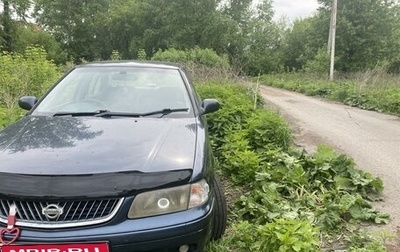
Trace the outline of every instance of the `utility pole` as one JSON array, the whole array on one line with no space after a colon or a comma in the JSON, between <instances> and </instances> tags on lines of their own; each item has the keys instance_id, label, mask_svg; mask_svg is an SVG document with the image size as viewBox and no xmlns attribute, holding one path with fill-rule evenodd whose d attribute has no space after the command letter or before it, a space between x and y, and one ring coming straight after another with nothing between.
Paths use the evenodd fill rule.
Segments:
<instances>
[{"instance_id":1,"label":"utility pole","mask_svg":"<svg viewBox=\"0 0 400 252\"><path fill-rule=\"evenodd\" d=\"M331 52L332 40L332 20L333 16L331 11L330 26L329 33L328 42L327 49L327 53L329 56Z\"/></svg>"},{"instance_id":2,"label":"utility pole","mask_svg":"<svg viewBox=\"0 0 400 252\"><path fill-rule=\"evenodd\" d=\"M333 0L332 11L330 26L330 29L328 43L328 53L330 52L331 59L330 62L330 80L333 81L334 77L334 69L335 49L336 32L337 12L337 0Z\"/></svg>"}]
</instances>

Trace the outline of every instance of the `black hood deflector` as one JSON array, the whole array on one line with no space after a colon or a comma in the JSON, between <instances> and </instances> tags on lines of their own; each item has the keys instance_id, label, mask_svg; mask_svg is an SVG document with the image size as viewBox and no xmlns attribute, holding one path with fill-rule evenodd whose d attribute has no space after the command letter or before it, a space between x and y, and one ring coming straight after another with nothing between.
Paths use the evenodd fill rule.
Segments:
<instances>
[{"instance_id":1,"label":"black hood deflector","mask_svg":"<svg viewBox=\"0 0 400 252\"><path fill-rule=\"evenodd\" d=\"M179 170L162 172L146 173L134 171L126 172L106 173L82 175L32 175L8 173L0 173L0 197L3 199L16 199L20 198L41 199L72 199L103 198L108 198L132 196L143 191L181 185L189 182L192 172L191 168L187 170Z\"/></svg>"}]
</instances>

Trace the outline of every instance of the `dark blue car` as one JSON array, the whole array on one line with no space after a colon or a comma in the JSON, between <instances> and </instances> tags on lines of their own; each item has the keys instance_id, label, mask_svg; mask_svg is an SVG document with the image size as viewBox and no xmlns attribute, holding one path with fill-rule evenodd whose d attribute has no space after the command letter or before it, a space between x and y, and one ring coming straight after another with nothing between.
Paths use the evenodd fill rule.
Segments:
<instances>
[{"instance_id":1,"label":"dark blue car","mask_svg":"<svg viewBox=\"0 0 400 252\"><path fill-rule=\"evenodd\" d=\"M22 97L19 102L21 107L29 111L23 118L0 132L0 237L4 244L11 243L2 247L2 252L95 252L154 251L203 251L206 244L210 239L218 239L223 235L226 224L226 207L224 197L218 180L214 174L214 165L204 115L219 110L218 101L211 99L200 100L180 67L168 64L129 62L99 62L77 66L61 78L40 101L31 96Z\"/></svg>"}]
</instances>

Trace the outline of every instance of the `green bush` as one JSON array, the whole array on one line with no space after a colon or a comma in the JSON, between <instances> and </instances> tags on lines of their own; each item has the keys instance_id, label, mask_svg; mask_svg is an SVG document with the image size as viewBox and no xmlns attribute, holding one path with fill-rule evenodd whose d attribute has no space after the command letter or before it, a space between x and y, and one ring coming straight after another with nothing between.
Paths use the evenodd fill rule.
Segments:
<instances>
[{"instance_id":1,"label":"green bush","mask_svg":"<svg viewBox=\"0 0 400 252\"><path fill-rule=\"evenodd\" d=\"M209 251L218 251L222 243L231 250L225 251L318 251L317 234L330 237L343 232L350 223L366 222L387 223L389 216L372 209L368 201L378 199L383 188L382 181L356 169L353 160L343 155L338 155L329 148L320 146L315 154L311 155L291 148L292 137L289 128L283 119L275 113L254 106L253 97L243 85L209 83L195 86L203 98L217 98L222 106L218 112L207 115L214 151L222 172L235 184L246 186L246 192L235 202L234 215L241 223L232 226L234 234L221 241L210 246Z\"/></svg>"},{"instance_id":2,"label":"green bush","mask_svg":"<svg viewBox=\"0 0 400 252\"><path fill-rule=\"evenodd\" d=\"M292 73L268 75L261 76L260 80L264 84L303 93L310 96L317 96L326 98L341 102L351 106L358 107L363 109L389 113L397 115L400 115L400 88L398 76L387 75L371 70L371 72L367 72L360 76L356 76L349 79L339 79L333 82L328 80L325 75L316 75L300 73Z\"/></svg>"},{"instance_id":3,"label":"green bush","mask_svg":"<svg viewBox=\"0 0 400 252\"><path fill-rule=\"evenodd\" d=\"M3 53L0 57L0 65L2 69L0 73L0 107L6 110L6 118L2 117L0 120L3 125L10 123L18 118L21 114L21 112L18 108L18 97L25 95L32 95L40 97L60 75L60 73L55 64L45 58L48 56L43 48L32 47L28 47L24 54L15 54ZM4 110L1 116L4 116Z\"/></svg>"},{"instance_id":4,"label":"green bush","mask_svg":"<svg viewBox=\"0 0 400 252\"><path fill-rule=\"evenodd\" d=\"M219 56L216 52L210 49L202 49L198 47L188 50L182 50L170 49L163 51L158 51L151 59L157 61L173 62L178 64L184 67L188 75L192 80L202 82L208 80L213 80L217 79L222 80L227 80L231 79L236 76L234 72L231 68L228 61L227 57L223 56Z\"/></svg>"},{"instance_id":5,"label":"green bush","mask_svg":"<svg viewBox=\"0 0 400 252\"><path fill-rule=\"evenodd\" d=\"M259 168L261 161L261 156L255 152L250 149L249 142L246 137L247 133L244 129L240 131L232 131L227 134L225 143L221 146L220 151L219 162L221 167L225 173L229 174L233 182L237 184L247 184L252 181L254 181L255 175Z\"/></svg>"},{"instance_id":6,"label":"green bush","mask_svg":"<svg viewBox=\"0 0 400 252\"><path fill-rule=\"evenodd\" d=\"M196 87L201 96L204 98L208 97L215 98L220 101L221 109L216 113L208 115L208 127L211 134L212 145L216 156L224 172L230 175L234 183L242 185L253 181L260 165L265 157L265 152L269 150L277 149L287 150L290 145L292 138L288 125L282 118L275 113L266 111L262 108L254 108L253 96L245 86L238 84L219 84L212 83L208 84L203 84Z\"/></svg>"},{"instance_id":7,"label":"green bush","mask_svg":"<svg viewBox=\"0 0 400 252\"><path fill-rule=\"evenodd\" d=\"M229 68L229 62L227 58L219 56L216 52L211 49L202 49L197 47L189 50L182 51L184 50L170 49L156 52L152 58L152 60L161 61L173 62L183 64L189 64L191 63L198 64L210 67L214 67Z\"/></svg>"},{"instance_id":8,"label":"green bush","mask_svg":"<svg viewBox=\"0 0 400 252\"><path fill-rule=\"evenodd\" d=\"M259 252L260 251L267 251L290 252L312 252L318 250L318 233L315 227L312 226L308 221L291 219L280 219L260 227L257 229L260 239L255 244Z\"/></svg>"},{"instance_id":9,"label":"green bush","mask_svg":"<svg viewBox=\"0 0 400 252\"><path fill-rule=\"evenodd\" d=\"M321 48L323 49L319 49L314 59L312 60L307 61L304 68L306 72L311 73L320 73L327 74L328 72L330 61L330 56L327 52L325 48Z\"/></svg>"},{"instance_id":10,"label":"green bush","mask_svg":"<svg viewBox=\"0 0 400 252\"><path fill-rule=\"evenodd\" d=\"M318 250L318 233L315 227L314 227L307 221L288 219L278 219L276 221L262 225L252 224L246 221L237 223L233 227L232 236L229 240L230 242L226 245L232 248L230 251L246 251L257 252L261 251L292 252L312 252Z\"/></svg>"},{"instance_id":11,"label":"green bush","mask_svg":"<svg viewBox=\"0 0 400 252\"><path fill-rule=\"evenodd\" d=\"M254 111L253 104L245 87L238 84L233 84L213 83L211 82L206 84L197 85L196 88L202 98L215 98L220 102L221 108L218 112L208 115L207 114L208 122L208 127L211 134L212 143L217 156L221 156L220 149L225 142L228 132L238 131L246 128L246 121L250 118Z\"/></svg>"},{"instance_id":12,"label":"green bush","mask_svg":"<svg viewBox=\"0 0 400 252\"><path fill-rule=\"evenodd\" d=\"M247 128L248 132L247 136L250 145L253 150L262 151L277 149L287 150L292 143L292 137L291 132L286 122L280 117L275 113L271 111L262 110L258 110L248 119L247 124Z\"/></svg>"}]
</instances>

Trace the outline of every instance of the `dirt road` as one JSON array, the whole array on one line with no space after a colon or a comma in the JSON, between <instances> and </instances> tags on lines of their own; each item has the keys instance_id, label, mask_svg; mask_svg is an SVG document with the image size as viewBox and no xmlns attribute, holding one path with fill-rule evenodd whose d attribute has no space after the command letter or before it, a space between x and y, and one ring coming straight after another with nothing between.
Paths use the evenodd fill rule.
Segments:
<instances>
[{"instance_id":1,"label":"dirt road","mask_svg":"<svg viewBox=\"0 0 400 252\"><path fill-rule=\"evenodd\" d=\"M400 226L400 117L386 115L329 102L295 93L269 87L260 86L261 96L282 115L289 121L297 135L297 144L312 152L318 144L326 144L334 148L341 153L345 153L354 158L359 168L382 178L384 185L384 201L373 205L379 210L389 213L391 217L391 223L385 227L392 231L399 230Z\"/></svg>"}]
</instances>

